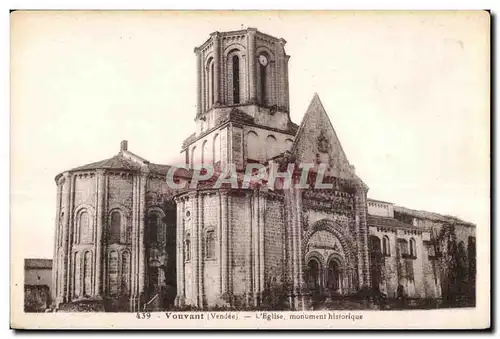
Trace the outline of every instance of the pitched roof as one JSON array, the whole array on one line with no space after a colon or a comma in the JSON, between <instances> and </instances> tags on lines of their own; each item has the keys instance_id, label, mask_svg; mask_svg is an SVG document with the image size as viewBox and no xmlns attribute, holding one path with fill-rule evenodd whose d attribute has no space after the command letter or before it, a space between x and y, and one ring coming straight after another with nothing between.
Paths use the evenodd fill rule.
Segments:
<instances>
[{"instance_id":1,"label":"pitched roof","mask_svg":"<svg viewBox=\"0 0 500 339\"><path fill-rule=\"evenodd\" d=\"M29 258L28 258L26 259L25 260L25 269L29 269L29 268L33 269L37 268L46 269L51 269L52 267L52 259Z\"/></svg>"},{"instance_id":2,"label":"pitched roof","mask_svg":"<svg viewBox=\"0 0 500 339\"><path fill-rule=\"evenodd\" d=\"M214 125L211 129L207 130L200 134L193 133L183 140L182 145L182 149L184 149L197 140L200 139L209 134L214 130L218 128L225 123L230 122L243 123L266 129L270 128L256 122L254 117L237 107L225 107L227 108L220 109L214 123ZM275 129L276 131L292 135L296 135L299 128L299 126L291 121L289 121L287 125L286 130Z\"/></svg>"},{"instance_id":3,"label":"pitched roof","mask_svg":"<svg viewBox=\"0 0 500 339\"><path fill-rule=\"evenodd\" d=\"M421 231L421 228L400 221L394 218L388 217L376 216L372 215L368 215L367 218L367 222L368 226L379 227L397 228L414 229L420 229Z\"/></svg>"},{"instance_id":4,"label":"pitched roof","mask_svg":"<svg viewBox=\"0 0 500 339\"><path fill-rule=\"evenodd\" d=\"M394 205L394 212L396 212L413 216L417 218L425 219L442 222L451 223L458 223L466 225L475 226L473 223L465 221L453 216L444 215L432 212L420 210L415 210L400 206Z\"/></svg>"},{"instance_id":5,"label":"pitched roof","mask_svg":"<svg viewBox=\"0 0 500 339\"><path fill-rule=\"evenodd\" d=\"M325 109L317 93L315 93L299 127L292 147L292 152L296 155L299 162L306 163L311 163L315 162L316 154L321 153L328 153L331 160L330 168L335 175L344 178L355 179L354 170L347 158L341 144Z\"/></svg>"},{"instance_id":6,"label":"pitched roof","mask_svg":"<svg viewBox=\"0 0 500 339\"><path fill-rule=\"evenodd\" d=\"M114 156L110 158L76 167L69 170L69 172L76 172L81 171L102 169L115 170L137 171L143 168L149 168L150 171L161 175L166 175L171 166L167 165L151 163L147 160L129 151L125 148L120 150L120 152ZM57 180L62 174L58 174L56 177ZM176 172L176 175L184 176L184 175Z\"/></svg>"},{"instance_id":7,"label":"pitched roof","mask_svg":"<svg viewBox=\"0 0 500 339\"><path fill-rule=\"evenodd\" d=\"M141 166L129 159L125 158L121 153L111 158L95 162L77 167L70 170L71 171L76 171L98 169L120 169L133 170L137 170L141 168Z\"/></svg>"}]
</instances>

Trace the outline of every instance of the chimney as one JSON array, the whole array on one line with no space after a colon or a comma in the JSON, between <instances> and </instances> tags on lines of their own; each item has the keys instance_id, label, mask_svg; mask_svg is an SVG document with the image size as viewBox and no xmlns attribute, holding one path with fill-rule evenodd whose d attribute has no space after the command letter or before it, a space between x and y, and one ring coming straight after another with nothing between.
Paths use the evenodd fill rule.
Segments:
<instances>
[{"instance_id":1,"label":"chimney","mask_svg":"<svg viewBox=\"0 0 500 339\"><path fill-rule=\"evenodd\" d=\"M120 147L120 151L127 151L128 149L128 144L127 140L122 140L124 141L121 141Z\"/></svg>"}]
</instances>

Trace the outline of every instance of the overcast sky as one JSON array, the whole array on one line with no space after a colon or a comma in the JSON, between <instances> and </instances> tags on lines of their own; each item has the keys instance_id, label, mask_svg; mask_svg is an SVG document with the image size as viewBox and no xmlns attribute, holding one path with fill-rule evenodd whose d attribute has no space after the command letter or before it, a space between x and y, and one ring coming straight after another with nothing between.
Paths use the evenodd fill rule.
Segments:
<instances>
[{"instance_id":1,"label":"overcast sky","mask_svg":"<svg viewBox=\"0 0 500 339\"><path fill-rule=\"evenodd\" d=\"M12 232L23 237L22 257L52 257L56 200L55 176L64 170L110 157L118 153L121 139L129 140L129 150L153 162L169 163L178 157L182 140L194 131L196 95L196 60L193 48L203 43L211 32L255 27L264 32L287 40L286 51L291 56L289 74L292 121L299 123L314 93L319 94L350 162L370 189L369 197L413 208L454 215L476 223L480 229L489 229L489 33L487 13L418 14L307 12L182 13L138 12L18 12L12 15L12 83L11 148Z\"/></svg>"}]
</instances>

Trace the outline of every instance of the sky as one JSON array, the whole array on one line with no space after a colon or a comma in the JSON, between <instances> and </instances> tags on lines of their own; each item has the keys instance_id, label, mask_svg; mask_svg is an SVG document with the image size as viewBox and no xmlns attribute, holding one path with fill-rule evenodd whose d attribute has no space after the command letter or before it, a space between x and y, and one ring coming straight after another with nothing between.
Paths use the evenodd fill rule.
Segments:
<instances>
[{"instance_id":1,"label":"sky","mask_svg":"<svg viewBox=\"0 0 500 339\"><path fill-rule=\"evenodd\" d=\"M193 50L207 39L211 32L254 27L265 33L286 39L286 52L290 55L289 76L291 119L299 124L314 93L318 93L350 162L370 189L369 197L412 208L452 215L476 223L479 230L489 231L490 141L489 98L489 19L485 12L398 13L376 12L57 12L16 12L11 15L11 233L21 257L52 257L56 207L56 185L53 177L65 170L111 157L119 152L120 140L128 140L129 150L155 163L173 163L179 156L182 140L193 132L196 109L196 58Z\"/></svg>"}]
</instances>

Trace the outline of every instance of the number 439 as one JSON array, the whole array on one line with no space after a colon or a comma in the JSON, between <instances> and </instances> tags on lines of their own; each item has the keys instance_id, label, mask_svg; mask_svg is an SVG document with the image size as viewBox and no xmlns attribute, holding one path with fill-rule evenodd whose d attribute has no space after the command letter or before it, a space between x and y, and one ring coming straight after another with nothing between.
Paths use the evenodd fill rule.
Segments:
<instances>
[{"instance_id":1,"label":"number 439","mask_svg":"<svg viewBox=\"0 0 500 339\"><path fill-rule=\"evenodd\" d=\"M151 316L152 315L148 312L137 312L136 314L136 318L139 319L149 319Z\"/></svg>"}]
</instances>

